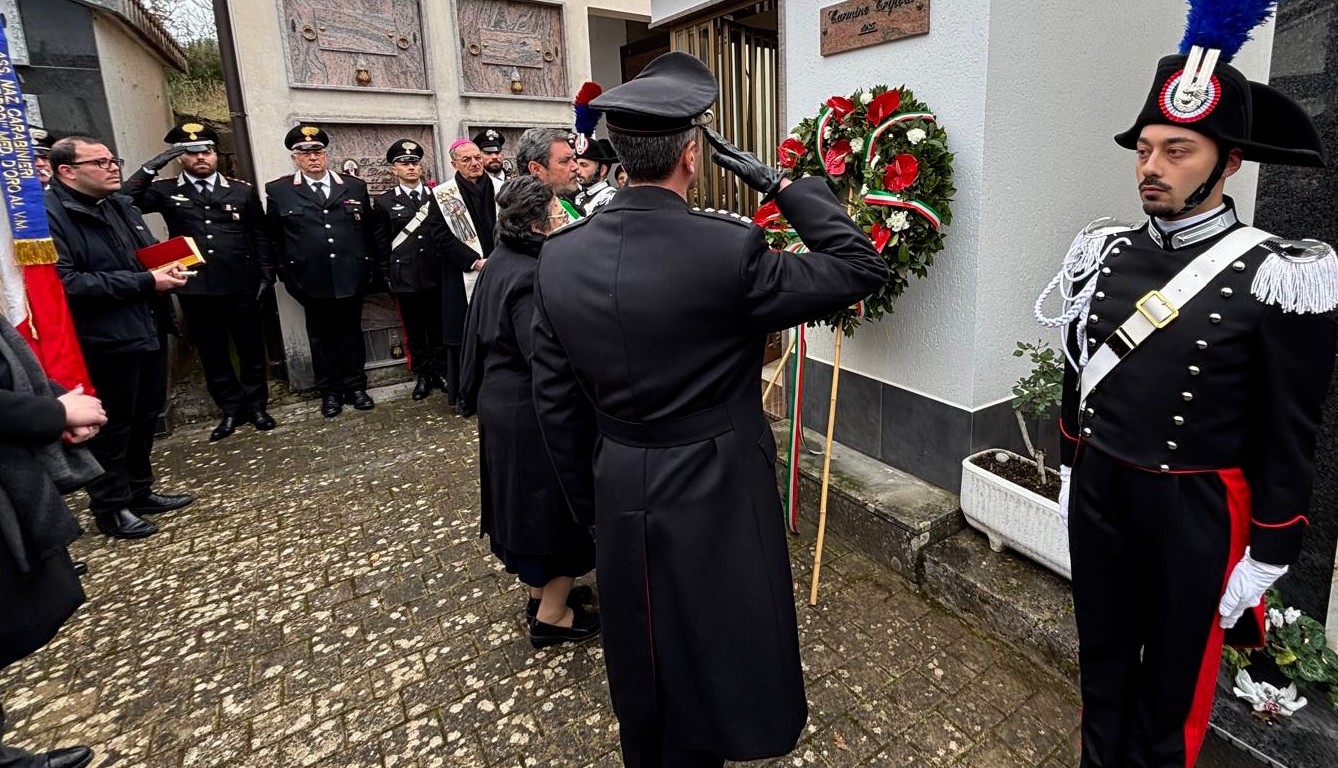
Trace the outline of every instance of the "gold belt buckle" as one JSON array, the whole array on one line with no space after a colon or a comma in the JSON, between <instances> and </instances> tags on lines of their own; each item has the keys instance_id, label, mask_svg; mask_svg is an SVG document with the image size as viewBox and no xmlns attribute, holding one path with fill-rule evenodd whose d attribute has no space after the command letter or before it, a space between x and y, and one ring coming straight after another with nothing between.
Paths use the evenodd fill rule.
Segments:
<instances>
[{"instance_id":1,"label":"gold belt buckle","mask_svg":"<svg viewBox=\"0 0 1338 768\"><path fill-rule=\"evenodd\" d=\"M1163 328L1179 316L1179 309L1174 305L1158 290L1153 290L1141 298L1136 304L1136 309L1157 329Z\"/></svg>"}]
</instances>

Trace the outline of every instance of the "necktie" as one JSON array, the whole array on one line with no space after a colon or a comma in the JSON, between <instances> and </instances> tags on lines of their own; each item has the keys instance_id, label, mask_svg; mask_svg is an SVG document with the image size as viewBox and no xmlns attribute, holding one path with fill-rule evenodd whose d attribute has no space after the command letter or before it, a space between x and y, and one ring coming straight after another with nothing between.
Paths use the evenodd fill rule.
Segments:
<instances>
[{"instance_id":1,"label":"necktie","mask_svg":"<svg viewBox=\"0 0 1338 768\"><path fill-rule=\"evenodd\" d=\"M207 180L199 180L197 183L201 196L207 200L210 198L210 186Z\"/></svg>"},{"instance_id":2,"label":"necktie","mask_svg":"<svg viewBox=\"0 0 1338 768\"><path fill-rule=\"evenodd\" d=\"M323 204L328 199L324 187L324 182L312 182L312 186L319 200Z\"/></svg>"},{"instance_id":3,"label":"necktie","mask_svg":"<svg viewBox=\"0 0 1338 768\"><path fill-rule=\"evenodd\" d=\"M419 191L415 189L408 194L414 206L418 206L420 203L420 195Z\"/></svg>"}]
</instances>

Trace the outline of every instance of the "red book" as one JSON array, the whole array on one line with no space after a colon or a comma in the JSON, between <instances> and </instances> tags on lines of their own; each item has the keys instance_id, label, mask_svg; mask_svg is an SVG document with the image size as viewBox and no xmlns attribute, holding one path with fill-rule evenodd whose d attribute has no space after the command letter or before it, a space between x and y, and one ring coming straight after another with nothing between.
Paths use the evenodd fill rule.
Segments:
<instances>
[{"instance_id":1,"label":"red book","mask_svg":"<svg viewBox=\"0 0 1338 768\"><path fill-rule=\"evenodd\" d=\"M175 264L184 268L205 262L193 238L189 237L179 236L154 245L139 249L136 253L137 258L146 269L153 271L169 268Z\"/></svg>"}]
</instances>

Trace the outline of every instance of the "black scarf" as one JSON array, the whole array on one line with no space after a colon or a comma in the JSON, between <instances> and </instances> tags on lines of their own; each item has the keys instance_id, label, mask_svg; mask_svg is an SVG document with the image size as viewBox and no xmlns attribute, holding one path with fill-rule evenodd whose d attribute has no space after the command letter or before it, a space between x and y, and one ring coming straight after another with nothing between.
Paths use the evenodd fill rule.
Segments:
<instances>
[{"instance_id":1,"label":"black scarf","mask_svg":"<svg viewBox=\"0 0 1338 768\"><path fill-rule=\"evenodd\" d=\"M30 572L32 560L41 560L55 550L66 547L83 532L59 495L73 491L102 474L102 469L85 447L69 445L60 440L34 448L0 440L0 543L7 547L21 573ZM0 360L6 367L12 380L11 389L17 393L53 397L57 395L27 343L6 320L0 319Z\"/></svg>"},{"instance_id":2,"label":"black scarf","mask_svg":"<svg viewBox=\"0 0 1338 768\"><path fill-rule=\"evenodd\" d=\"M495 244L496 206L492 179L485 173L475 182L470 182L457 172L456 181L461 195L477 231L484 258L490 254Z\"/></svg>"}]
</instances>

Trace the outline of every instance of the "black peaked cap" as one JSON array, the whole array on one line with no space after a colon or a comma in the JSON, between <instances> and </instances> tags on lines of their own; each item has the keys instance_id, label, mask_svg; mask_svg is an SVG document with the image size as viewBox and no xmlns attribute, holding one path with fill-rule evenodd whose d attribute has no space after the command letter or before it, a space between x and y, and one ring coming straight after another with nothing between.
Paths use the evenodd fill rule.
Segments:
<instances>
[{"instance_id":1,"label":"black peaked cap","mask_svg":"<svg viewBox=\"0 0 1338 768\"><path fill-rule=\"evenodd\" d=\"M606 91L591 101L590 106L605 113L606 124L610 130L625 134L651 136L679 133L697 124L696 119L707 112L718 96L718 86L711 72L701 60L684 52L674 51L659 56L649 64L633 79Z\"/></svg>"}]
</instances>

